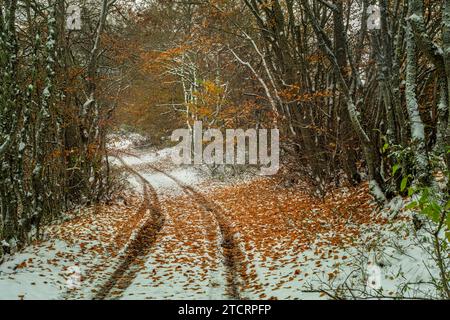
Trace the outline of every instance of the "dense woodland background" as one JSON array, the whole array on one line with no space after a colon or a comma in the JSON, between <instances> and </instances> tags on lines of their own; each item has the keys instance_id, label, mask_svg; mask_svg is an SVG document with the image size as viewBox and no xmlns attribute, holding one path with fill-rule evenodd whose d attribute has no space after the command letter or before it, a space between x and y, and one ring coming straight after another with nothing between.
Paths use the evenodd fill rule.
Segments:
<instances>
[{"instance_id":1,"label":"dense woodland background","mask_svg":"<svg viewBox=\"0 0 450 320\"><path fill-rule=\"evenodd\" d=\"M106 0L76 1L50 0L1 0L0 5L0 212L1 255L39 235L41 225L57 218L64 211L79 205L86 205L106 199L112 189L105 147L106 134L117 129L136 130L150 134L152 144L164 144L173 129L191 125L195 119L215 128L279 128L282 135L282 173L288 183L309 180L313 193L322 198L333 186L369 181L372 194L381 204L399 194L405 196L418 188L435 187L440 181L445 203L448 197L449 138L450 66L450 1L394 0L194 0L157 0L149 1ZM67 30L67 7L70 3L82 7L81 30ZM380 8L379 28L372 28L374 16L368 9L375 4ZM449 222L444 209L435 220L442 225Z\"/></svg>"}]
</instances>

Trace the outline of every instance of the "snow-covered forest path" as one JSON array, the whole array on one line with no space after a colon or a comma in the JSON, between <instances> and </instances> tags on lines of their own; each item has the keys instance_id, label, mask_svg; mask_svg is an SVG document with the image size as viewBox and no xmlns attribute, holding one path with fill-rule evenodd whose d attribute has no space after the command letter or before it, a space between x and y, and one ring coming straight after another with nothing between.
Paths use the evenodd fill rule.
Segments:
<instances>
[{"instance_id":1,"label":"snow-covered forest path","mask_svg":"<svg viewBox=\"0 0 450 320\"><path fill-rule=\"evenodd\" d=\"M132 168L122 157L116 156L121 165L142 183L144 200L152 212L130 243L123 261L95 297L97 299L141 296L145 298L157 297L162 298L197 298L206 297L210 299L225 298L239 299L239 294L236 282L236 270L237 266L235 241L229 225L219 208L194 189L168 173L144 161ZM177 205L186 208L191 207L195 210L179 213L167 209L172 205L168 199L160 203L157 193L150 181L156 180L160 177L167 178L174 183L171 187L179 188L186 196L178 198ZM154 279L160 280L148 285L141 285L150 273ZM161 196L167 196L167 191L160 190ZM148 189L152 190L152 197L148 197ZM156 179L152 179L152 174L157 174ZM154 243L157 235L158 241ZM139 156L135 158L142 160Z\"/></svg>"},{"instance_id":2,"label":"snow-covered forest path","mask_svg":"<svg viewBox=\"0 0 450 320\"><path fill-rule=\"evenodd\" d=\"M333 288L338 284L348 280L357 290L367 290L364 271L380 261L383 265L383 283L386 296L397 294L398 281L424 278L422 256L413 246L400 256L398 250L386 253L378 244L393 236L398 230L381 232L377 228L386 224L386 220L380 215L373 214L372 200L367 191L367 185L337 190L322 201L310 195L307 185L284 186L275 178L259 177L252 175L220 178L193 166L174 166L170 160L171 148L162 150L144 149L118 150L111 152L110 160L112 169L126 179L129 186L125 191L120 192L108 203L69 213L66 220L49 227L44 240L35 242L0 265L0 286L5 289L0 298L17 299L294 299L333 298ZM402 277L394 276L408 269Z\"/></svg>"},{"instance_id":3,"label":"snow-covered forest path","mask_svg":"<svg viewBox=\"0 0 450 320\"><path fill-rule=\"evenodd\" d=\"M100 289L95 296L95 299L106 299L114 288L122 289L127 288L133 279L133 275L139 271L139 266L138 261L142 261L154 243L158 233L164 225L164 218L161 212L158 196L155 189L151 185L145 178L126 164L121 157L116 157L124 167L139 178L142 184L142 193L143 203L140 209L141 213L150 213L150 215L141 214L143 222L137 229L132 232L136 233L129 243L124 253L120 258L122 261L113 272L108 280Z\"/></svg>"}]
</instances>

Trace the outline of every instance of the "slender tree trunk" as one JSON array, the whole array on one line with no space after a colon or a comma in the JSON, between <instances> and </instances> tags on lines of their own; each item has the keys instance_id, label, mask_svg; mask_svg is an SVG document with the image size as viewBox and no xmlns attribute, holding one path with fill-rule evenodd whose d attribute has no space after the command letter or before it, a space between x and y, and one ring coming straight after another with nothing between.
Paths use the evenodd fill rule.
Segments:
<instances>
[{"instance_id":1,"label":"slender tree trunk","mask_svg":"<svg viewBox=\"0 0 450 320\"><path fill-rule=\"evenodd\" d=\"M406 84L405 91L407 111L408 111L411 136L413 152L414 152L414 164L417 178L421 181L425 182L429 177L428 158L426 149L424 124L423 123L420 115L419 106L416 94L417 83L417 48L410 20L407 22L406 45L406 52L407 56L406 67ZM410 1L410 12L414 12L414 0Z\"/></svg>"}]
</instances>

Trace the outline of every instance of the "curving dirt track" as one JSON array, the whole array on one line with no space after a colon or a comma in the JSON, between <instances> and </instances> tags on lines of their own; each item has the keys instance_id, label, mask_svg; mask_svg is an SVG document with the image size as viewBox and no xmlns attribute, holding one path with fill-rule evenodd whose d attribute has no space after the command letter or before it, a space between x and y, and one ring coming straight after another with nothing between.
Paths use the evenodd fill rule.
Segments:
<instances>
[{"instance_id":1,"label":"curving dirt track","mask_svg":"<svg viewBox=\"0 0 450 320\"><path fill-rule=\"evenodd\" d=\"M222 209L193 188L186 185L171 175L154 166L147 164L147 168L163 174L175 182L186 194L191 196L201 207L217 221L220 231L222 240L221 243L223 259L223 264L225 265L227 272L227 292L231 299L240 299L239 284L239 268L243 267L239 257L242 257L239 246L237 245L232 227L224 214Z\"/></svg>"},{"instance_id":2,"label":"curving dirt track","mask_svg":"<svg viewBox=\"0 0 450 320\"><path fill-rule=\"evenodd\" d=\"M149 182L140 174L124 162L118 155L117 159L122 163L123 167L131 173L139 178L143 187L143 203L138 214L144 218L148 209L151 215L141 226L137 231L136 235L131 241L127 247L119 265L108 279L95 295L94 299L98 300L107 299L109 294L113 289L122 290L126 289L131 283L136 273L140 271L138 260L143 259L146 255L156 240L158 232L160 231L164 223L164 217L161 212L159 200L156 192Z\"/></svg>"},{"instance_id":3,"label":"curving dirt track","mask_svg":"<svg viewBox=\"0 0 450 320\"><path fill-rule=\"evenodd\" d=\"M101 287L93 299L115 299L130 286L134 278L144 266L143 262L145 258L149 253L156 241L157 235L163 226L165 220L162 213L159 199L156 191L148 180L141 174L137 170L149 170L160 173L172 180L204 213L206 221L213 221L218 226L220 245L217 249L215 254L219 256L220 260L224 267L224 271L226 296L232 299L241 299L239 287L239 270L244 266L240 262L242 256L242 252L237 244L233 229L220 207L208 199L198 191L191 187L186 185L175 177L151 164L145 164L145 168L135 169L129 165L121 158L119 154L114 154L125 170L136 176L142 185L144 198L143 203L138 214L144 216L147 210L150 210L151 215L137 231L136 236L128 246L118 266L109 278ZM139 158L139 156L133 154L127 153L127 155ZM205 232L210 232L210 230L205 230Z\"/></svg>"}]
</instances>

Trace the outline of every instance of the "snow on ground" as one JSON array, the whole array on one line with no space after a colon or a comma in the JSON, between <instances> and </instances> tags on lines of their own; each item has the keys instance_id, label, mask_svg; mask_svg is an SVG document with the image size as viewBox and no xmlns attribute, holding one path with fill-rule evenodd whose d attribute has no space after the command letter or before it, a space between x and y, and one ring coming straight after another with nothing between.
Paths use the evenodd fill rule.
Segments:
<instances>
[{"instance_id":1,"label":"snow on ground","mask_svg":"<svg viewBox=\"0 0 450 320\"><path fill-rule=\"evenodd\" d=\"M0 266L0 299L16 300L17 299L57 299L61 293L67 290L65 273L70 276L65 270L73 266L77 263L75 258L79 253L79 248L70 246L66 243L62 241L53 241L30 247L8 260ZM64 252L65 258L61 260L59 255Z\"/></svg>"},{"instance_id":2,"label":"snow on ground","mask_svg":"<svg viewBox=\"0 0 450 320\"><path fill-rule=\"evenodd\" d=\"M209 195L227 212L231 220L235 222L235 231L239 234L240 244L245 253L240 272L243 281L241 291L243 296L252 299L306 299L331 298L323 292L333 295L345 288L344 282L356 290L352 293L361 297L408 297L437 298L430 275L437 276L436 266L427 252L432 249L423 242L424 248L417 244L411 230L412 225L406 213L391 221L386 220L383 214L375 215L366 186L339 191L325 199L323 203L309 197L300 186L288 189L280 189L275 180L266 179L256 182L210 191ZM345 298L352 298L351 292L345 292Z\"/></svg>"},{"instance_id":3,"label":"snow on ground","mask_svg":"<svg viewBox=\"0 0 450 320\"><path fill-rule=\"evenodd\" d=\"M221 241L219 227L216 220L181 189L183 185L195 187L212 179L197 167L188 166L174 167L171 163L172 148L168 148L157 151L144 151L122 156L123 162L130 166L146 179L157 192L161 202L160 207L165 217L165 222L154 245L150 250L147 259L143 262L145 266L143 270L138 272L136 277L124 292L112 292L112 298L131 299L226 299L228 295L226 287L226 277L220 245ZM136 187L141 184L140 179L134 175L130 174L128 180L132 186ZM164 169L165 174L154 169L155 165L159 170Z\"/></svg>"},{"instance_id":4,"label":"snow on ground","mask_svg":"<svg viewBox=\"0 0 450 320\"><path fill-rule=\"evenodd\" d=\"M142 174L144 178L151 182L153 187L161 192L171 192L172 195L180 193L180 189L178 183L164 173L156 172L151 173L146 173ZM173 177L178 181L183 184L187 185L194 186L206 179L206 177L192 167L186 168L180 168L169 171L168 174Z\"/></svg>"},{"instance_id":5,"label":"snow on ground","mask_svg":"<svg viewBox=\"0 0 450 320\"><path fill-rule=\"evenodd\" d=\"M343 223L341 217L322 207L311 199L300 189L276 189L276 183L270 179L260 179L252 183L247 183L229 188L214 190L209 193L229 216L239 237L240 245L244 254L241 264L240 273L242 280L240 289L243 297L253 299L296 299L319 298L319 293L307 293L305 284L310 280L334 272L334 266L338 263L344 263L347 258L340 250L351 242L350 238L357 235L357 227L349 227L344 231Z\"/></svg>"},{"instance_id":6,"label":"snow on ground","mask_svg":"<svg viewBox=\"0 0 450 320\"><path fill-rule=\"evenodd\" d=\"M125 245L130 237L133 230L142 218L135 214L141 202L140 197L133 195L126 195L126 203L119 197L110 205L91 208L83 210L70 220L48 227L45 233L45 240L36 242L13 256L7 257L5 262L0 265L0 299L62 299L70 297L74 294L79 298L89 298L99 282L105 281L110 270L111 262ZM75 215L75 211L69 214Z\"/></svg>"},{"instance_id":7,"label":"snow on ground","mask_svg":"<svg viewBox=\"0 0 450 320\"><path fill-rule=\"evenodd\" d=\"M233 229L235 240L242 254L238 256L239 291L242 298L257 299L327 299L336 292L342 294L345 282L363 297L370 297L375 292L372 285L380 286L376 293L386 297L409 296L431 297L436 295L430 283L431 275L436 276L436 269L426 253L429 247L422 248L413 241L426 235L415 236L404 214L390 223L382 214L374 216L367 185L339 190L332 194L323 202L309 196L302 185L289 188L280 187L276 179L259 177L218 180L207 174L205 170L189 166L173 167L170 158L172 148L160 150L131 149L132 143L122 142L114 146L122 151L121 158L148 181L158 194L165 222L154 244L137 266L131 266L130 286L112 290L108 298L133 299L225 299L229 297L224 259L220 246L222 241L217 220L194 199L185 193L178 183L193 187L221 208ZM0 299L45 299L92 298L98 288L107 281L119 262L121 253L138 227L147 217L141 208L142 194L131 194L117 199L111 204L88 209L75 218L48 228L45 241L37 242L4 262L0 267ZM128 174L128 180L133 189L140 193L143 184L134 174ZM404 203L398 198L393 210L398 211ZM121 168L121 162L111 156L111 164ZM410 288L404 286L408 282L415 284ZM164 171L169 175L156 171L154 167Z\"/></svg>"},{"instance_id":8,"label":"snow on ground","mask_svg":"<svg viewBox=\"0 0 450 320\"><path fill-rule=\"evenodd\" d=\"M176 198L165 200L163 209L166 219L165 223L155 245L150 251L145 263L145 271L139 273L132 283L121 296L122 299L227 299L224 267L222 263L222 257L218 251L220 246L219 229L218 224L187 196L181 196Z\"/></svg>"},{"instance_id":9,"label":"snow on ground","mask_svg":"<svg viewBox=\"0 0 450 320\"><path fill-rule=\"evenodd\" d=\"M149 144L148 138L147 138L140 134L136 133L122 131L117 133L112 133L107 136L107 146L109 149L120 150L127 150L136 147Z\"/></svg>"},{"instance_id":10,"label":"snow on ground","mask_svg":"<svg viewBox=\"0 0 450 320\"><path fill-rule=\"evenodd\" d=\"M37 242L12 257L8 257L0 267L0 299L37 299L92 298L98 286L105 282L118 263L117 258L132 236L132 232L144 218L138 214L141 196L128 195L121 199L117 199L117 203L83 210L81 216L48 228L44 241ZM158 269L155 280L159 275L164 279L163 271L172 269L179 272L179 290L173 291L177 282L168 281L166 289L159 286L155 297L172 295L181 297L182 292L190 292L194 294L196 290L183 290L183 284L190 283L193 277L199 276L200 262L205 260L204 249L205 245L211 253L217 244L212 245L213 238L204 236L208 241L198 248L198 257L192 257L193 252L184 250L182 237L171 237L179 227L174 225L174 218L168 217L154 254L148 259L151 266L160 261L159 255L166 255L169 250L179 248ZM138 167L147 164L164 164L172 152L170 148L157 151L139 151L130 149L131 143L122 142L114 146L119 146L141 156L124 155L123 159L127 164ZM141 174L150 181L159 194L167 198L181 194L181 190L176 182L162 173L145 170ZM195 281L195 286L201 284L201 288L207 288L211 280L210 274L216 274L207 294L212 297L223 297L224 292L220 267L216 255L208 259L208 276L202 275L206 283ZM168 172L181 183L192 185L205 180L205 176L192 167L174 169ZM194 225L201 217L194 218L189 211L183 213L183 218L199 231L211 229L211 220L206 229L204 225ZM134 175L129 175L128 179L134 189L139 192L143 187ZM124 298L128 297L139 296L139 290L134 290L132 285L129 290L124 294ZM111 156L111 164L121 166L120 162ZM184 262L176 265L174 261L179 258ZM147 273L138 275L137 282ZM199 292L196 297L204 296L204 292ZM71 282L75 282L75 289L71 289ZM76 284L81 281L80 287ZM190 259L190 264L185 261Z\"/></svg>"},{"instance_id":11,"label":"snow on ground","mask_svg":"<svg viewBox=\"0 0 450 320\"><path fill-rule=\"evenodd\" d=\"M177 194L183 194L179 186L178 182L188 185L194 186L210 178L205 172L194 166L180 166L174 167L171 160L172 148L166 148L161 150L156 150L150 149L138 151L134 150L131 154L124 154L120 156L124 163L136 170L147 180L151 183L152 187L156 189L161 195L167 195L171 196ZM141 185L140 178L127 172L127 179L134 188L138 188ZM111 164L121 167L122 163L116 157L111 157ZM164 171L164 173L154 169L154 167ZM175 178L176 180L172 179L171 177Z\"/></svg>"},{"instance_id":12,"label":"snow on ground","mask_svg":"<svg viewBox=\"0 0 450 320\"><path fill-rule=\"evenodd\" d=\"M352 256L352 263L342 274L338 280L342 283L348 278L347 285L362 297L371 298L376 297L411 298L434 299L439 298L439 294L432 282L440 277L437 266L430 253L433 252L432 241L424 229L414 230L409 211L404 211L395 219L384 225L368 225L363 228L360 240L356 246L347 248L347 252ZM371 280L375 286L369 285ZM379 280L375 278L379 273ZM340 284L337 280L335 285ZM347 292L347 297L351 294Z\"/></svg>"},{"instance_id":13,"label":"snow on ground","mask_svg":"<svg viewBox=\"0 0 450 320\"><path fill-rule=\"evenodd\" d=\"M133 166L166 162L172 161L170 158L172 153L173 148L166 148L159 150L151 148L148 148L143 150L128 149L129 153L125 153L121 154L121 157L128 165ZM110 157L110 162L121 167L121 163L114 157ZM116 148L111 150L117 150Z\"/></svg>"}]
</instances>

